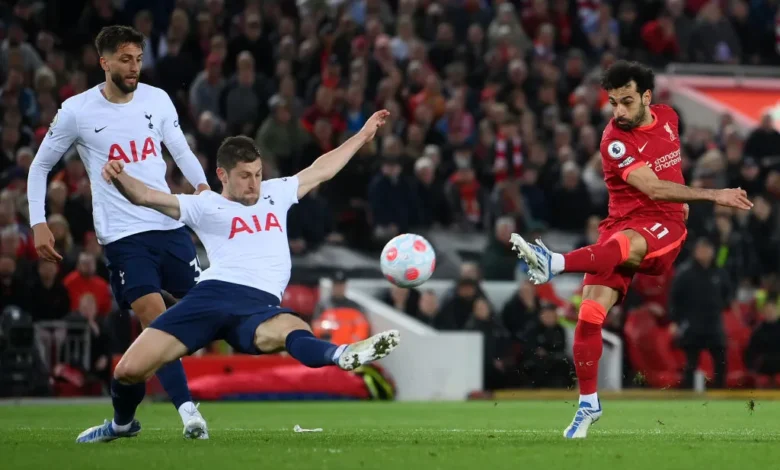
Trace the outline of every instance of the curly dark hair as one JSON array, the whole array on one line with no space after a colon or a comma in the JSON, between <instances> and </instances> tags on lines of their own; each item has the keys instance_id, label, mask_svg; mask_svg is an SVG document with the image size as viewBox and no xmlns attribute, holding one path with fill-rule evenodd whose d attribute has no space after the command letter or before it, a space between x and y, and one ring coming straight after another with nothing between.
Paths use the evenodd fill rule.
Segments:
<instances>
[{"instance_id":1,"label":"curly dark hair","mask_svg":"<svg viewBox=\"0 0 780 470\"><path fill-rule=\"evenodd\" d=\"M145 38L143 34L129 26L114 25L102 28L95 40L95 45L99 55L114 54L121 45L130 43L136 45L143 50Z\"/></svg>"},{"instance_id":2,"label":"curly dark hair","mask_svg":"<svg viewBox=\"0 0 780 470\"><path fill-rule=\"evenodd\" d=\"M601 85L604 90L613 90L627 86L633 81L636 83L637 92L641 95L648 90L653 91L655 83L655 76L652 69L638 62L631 62L623 60L618 60L602 74Z\"/></svg>"}]
</instances>

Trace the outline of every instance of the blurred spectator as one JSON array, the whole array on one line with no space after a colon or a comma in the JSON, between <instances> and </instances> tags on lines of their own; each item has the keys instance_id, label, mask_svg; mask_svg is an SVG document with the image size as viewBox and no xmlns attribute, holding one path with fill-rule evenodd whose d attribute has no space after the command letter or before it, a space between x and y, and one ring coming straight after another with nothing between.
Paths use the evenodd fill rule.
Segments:
<instances>
[{"instance_id":1,"label":"blurred spectator","mask_svg":"<svg viewBox=\"0 0 780 470\"><path fill-rule=\"evenodd\" d=\"M462 329L472 314L474 307L474 302L481 293L479 289L477 281L469 278L462 278L457 281L455 288L454 295L444 300L439 312L439 316L445 317L440 321L455 325L455 329Z\"/></svg>"},{"instance_id":2,"label":"blurred spectator","mask_svg":"<svg viewBox=\"0 0 780 470\"><path fill-rule=\"evenodd\" d=\"M566 161L561 167L560 183L553 191L551 195L551 204L555 209L552 216L551 225L556 228L569 231L577 230L584 226L586 220L593 210L590 195L581 179L579 167L572 161Z\"/></svg>"},{"instance_id":3,"label":"blurred spectator","mask_svg":"<svg viewBox=\"0 0 780 470\"><path fill-rule=\"evenodd\" d=\"M25 293L27 300L25 304L26 310L32 313L35 321L48 320L61 320L72 310L68 291L63 284L58 272L60 267L56 264L42 260L38 262L37 271L31 284Z\"/></svg>"},{"instance_id":4,"label":"blurred spectator","mask_svg":"<svg viewBox=\"0 0 780 470\"><path fill-rule=\"evenodd\" d=\"M484 338L483 347L484 371L484 389L491 390L504 386L508 369L506 362L510 347L509 334L496 320L489 302L485 298L479 297L474 300L472 313L465 326L465 330L482 332Z\"/></svg>"},{"instance_id":5,"label":"blurred spectator","mask_svg":"<svg viewBox=\"0 0 780 470\"><path fill-rule=\"evenodd\" d=\"M503 324L515 340L520 341L524 339L523 334L532 327L538 316L539 305L534 286L529 282L522 282L515 293L505 304L501 313L501 319Z\"/></svg>"},{"instance_id":6,"label":"blurred spectator","mask_svg":"<svg viewBox=\"0 0 780 470\"><path fill-rule=\"evenodd\" d=\"M773 377L780 373L780 337L780 325L778 311L778 296L774 294L768 297L761 310L762 321L752 333L748 346L744 353L746 366L756 374Z\"/></svg>"},{"instance_id":7,"label":"blurred spectator","mask_svg":"<svg viewBox=\"0 0 780 470\"><path fill-rule=\"evenodd\" d=\"M222 59L214 53L207 56L205 67L195 78L189 92L189 98L190 108L193 115L198 116L205 111L209 111L215 114L219 114L220 108L219 103L221 94L226 84L222 74Z\"/></svg>"},{"instance_id":8,"label":"blurred spectator","mask_svg":"<svg viewBox=\"0 0 780 470\"><path fill-rule=\"evenodd\" d=\"M26 287L23 279L17 273L16 260L12 257L4 254L0 254L0 291L3 295L0 295L0 312L9 306L14 306L21 307L25 305L25 291ZM30 312L33 314L39 313L37 312Z\"/></svg>"},{"instance_id":9,"label":"blurred spectator","mask_svg":"<svg viewBox=\"0 0 780 470\"><path fill-rule=\"evenodd\" d=\"M745 144L744 152L748 156L754 157L761 162L767 157L776 157L779 153L778 148L780 148L780 133L775 129L772 115L768 113L763 115L759 126L751 132Z\"/></svg>"},{"instance_id":10,"label":"blurred spectator","mask_svg":"<svg viewBox=\"0 0 780 470\"><path fill-rule=\"evenodd\" d=\"M237 55L236 64L237 70L236 75L229 80L222 91L220 98L220 114L224 117L231 134L253 135L257 126L268 114L267 104L270 97L272 89L262 75L258 75L255 68L256 59L249 52L245 51Z\"/></svg>"},{"instance_id":11,"label":"blurred spectator","mask_svg":"<svg viewBox=\"0 0 780 470\"><path fill-rule=\"evenodd\" d=\"M415 181L415 190L419 197L420 211L420 217L419 226L424 228L437 227L448 227L452 221L449 207L444 192L444 186L436 177L437 166L430 157L424 156L416 160L414 165Z\"/></svg>"},{"instance_id":12,"label":"blurred spectator","mask_svg":"<svg viewBox=\"0 0 780 470\"><path fill-rule=\"evenodd\" d=\"M401 233L407 232L409 228L415 225L418 220L418 202L412 184L402 172L401 162L397 159L385 159L382 163L380 173L375 176L369 185L368 196L374 228L374 236L377 241L383 243Z\"/></svg>"},{"instance_id":13,"label":"blurred spectator","mask_svg":"<svg viewBox=\"0 0 780 470\"><path fill-rule=\"evenodd\" d=\"M720 5L716 2L707 2L699 11L696 21L691 32L691 38L689 55L692 59L698 62L739 64L742 52L738 38L732 26L724 16Z\"/></svg>"},{"instance_id":14,"label":"blurred spectator","mask_svg":"<svg viewBox=\"0 0 780 470\"><path fill-rule=\"evenodd\" d=\"M411 288L403 288L393 285L381 295L380 299L390 306L413 317L418 317L419 309L421 294L417 289Z\"/></svg>"},{"instance_id":15,"label":"blurred spectator","mask_svg":"<svg viewBox=\"0 0 780 470\"><path fill-rule=\"evenodd\" d=\"M110 336L107 330L105 318L98 315L98 308L96 300L91 294L86 294L81 297L77 310L73 311L67 318L70 325L77 324L82 324L86 326L90 337L90 348L89 352L90 364L89 369L81 371L96 378L105 385L109 385L111 377L111 357ZM71 357L71 366L83 369L84 358L78 353L85 353L85 351L75 348Z\"/></svg>"},{"instance_id":16,"label":"blurred spectator","mask_svg":"<svg viewBox=\"0 0 780 470\"><path fill-rule=\"evenodd\" d=\"M526 341L525 345L527 352L524 356L526 359L524 367L531 380L532 386L536 388L547 388L566 387L571 385L572 379L571 374L572 368L567 358L566 334L564 328L559 324L555 306L545 303L540 306L538 319L525 334Z\"/></svg>"},{"instance_id":17,"label":"blurred spectator","mask_svg":"<svg viewBox=\"0 0 780 470\"><path fill-rule=\"evenodd\" d=\"M691 388L693 384L693 374L698 365L700 352L705 349L711 354L715 368L714 387L724 387L726 364L724 331L722 319L722 313L730 304L734 296L733 285L728 275L721 269L715 265L715 253L713 243L708 239L703 237L696 240L692 259L682 265L678 271L673 281L669 307L672 334L678 338L680 345L686 354L687 362L683 384L683 388Z\"/></svg>"},{"instance_id":18,"label":"blurred spectator","mask_svg":"<svg viewBox=\"0 0 780 470\"><path fill-rule=\"evenodd\" d=\"M489 239L488 244L482 254L481 265L483 275L486 280L499 280L510 281L515 279L515 273L518 263L517 255L512 251L510 241L511 234L516 231L516 226L514 220L510 217L501 217L496 221L493 236Z\"/></svg>"},{"instance_id":19,"label":"blurred spectator","mask_svg":"<svg viewBox=\"0 0 780 470\"><path fill-rule=\"evenodd\" d=\"M338 270L330 276L332 283L331 291L329 297L325 299L321 299L315 310L313 318L316 319L326 310L334 308L346 307L361 311L362 309L359 304L346 297L346 291L348 279L344 271Z\"/></svg>"},{"instance_id":20,"label":"blurred spectator","mask_svg":"<svg viewBox=\"0 0 780 470\"><path fill-rule=\"evenodd\" d=\"M68 292L71 305L71 311L76 311L84 295L90 295L94 297L98 307L98 312L101 316L105 316L111 311L112 305L112 295L107 281L96 275L96 261L93 255L85 252L78 255L78 263L75 270L65 277L63 283Z\"/></svg>"},{"instance_id":21,"label":"blurred spectator","mask_svg":"<svg viewBox=\"0 0 780 470\"><path fill-rule=\"evenodd\" d=\"M306 196L290 209L288 216L288 237L290 241L290 249L293 255L299 255L316 250L324 243L340 243L344 241L344 237L333 229L333 217L327 201L320 193L319 187L315 187Z\"/></svg>"}]
</instances>

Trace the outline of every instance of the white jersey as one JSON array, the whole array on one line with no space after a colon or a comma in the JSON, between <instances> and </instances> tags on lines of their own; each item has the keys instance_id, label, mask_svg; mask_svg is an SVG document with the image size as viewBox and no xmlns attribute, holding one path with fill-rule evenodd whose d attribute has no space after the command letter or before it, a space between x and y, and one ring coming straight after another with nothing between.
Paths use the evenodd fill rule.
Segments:
<instances>
[{"instance_id":1,"label":"white jersey","mask_svg":"<svg viewBox=\"0 0 780 470\"><path fill-rule=\"evenodd\" d=\"M287 213L290 207L298 202L297 193L299 184L297 176L266 180L261 183L261 197L255 205L248 206L229 200L214 192L206 191L198 195L177 195L180 206L180 221L193 229L205 247L210 265L200 276L199 281L216 280L252 287L282 298L291 275L291 258L287 234Z\"/></svg>"},{"instance_id":2,"label":"white jersey","mask_svg":"<svg viewBox=\"0 0 780 470\"><path fill-rule=\"evenodd\" d=\"M206 182L202 168L191 151L179 126L177 112L166 91L144 84L139 84L130 103L118 104L109 102L101 92L103 83L65 101L54 119L35 159L57 159L53 162L47 161L49 168L74 144L90 178L93 201L93 216L97 237L101 244L106 244L137 233L155 230L170 230L178 228L183 224L152 209L131 204L115 187L106 183L101 176L101 170L110 159L124 162L126 172L155 190L171 193L165 179L167 166L163 158L161 143L165 144L184 174L193 186ZM36 208L31 200L31 225L43 222L42 205L39 200L37 184L34 197Z\"/></svg>"}]
</instances>

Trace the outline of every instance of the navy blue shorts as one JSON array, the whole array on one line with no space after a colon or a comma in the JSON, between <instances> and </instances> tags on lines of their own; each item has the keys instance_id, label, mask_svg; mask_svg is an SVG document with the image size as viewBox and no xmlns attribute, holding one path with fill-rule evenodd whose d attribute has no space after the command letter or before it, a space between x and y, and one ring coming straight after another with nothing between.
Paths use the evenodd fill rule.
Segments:
<instances>
[{"instance_id":1,"label":"navy blue shorts","mask_svg":"<svg viewBox=\"0 0 780 470\"><path fill-rule=\"evenodd\" d=\"M255 331L260 324L282 313L296 314L290 310L280 307L280 300L272 294L251 287L220 281L208 280L197 284L184 298L152 322L149 327L166 332L180 340L187 348L188 354L192 354L215 340L224 340L240 353L257 355L262 353L254 346Z\"/></svg>"},{"instance_id":2,"label":"navy blue shorts","mask_svg":"<svg viewBox=\"0 0 780 470\"><path fill-rule=\"evenodd\" d=\"M128 308L137 299L151 293L159 293L162 289L177 298L182 298L195 284L201 272L194 245L190 234L185 226L178 229L166 231L152 231L135 234L105 245L104 250L108 262L111 286L118 304L123 308Z\"/></svg>"}]
</instances>

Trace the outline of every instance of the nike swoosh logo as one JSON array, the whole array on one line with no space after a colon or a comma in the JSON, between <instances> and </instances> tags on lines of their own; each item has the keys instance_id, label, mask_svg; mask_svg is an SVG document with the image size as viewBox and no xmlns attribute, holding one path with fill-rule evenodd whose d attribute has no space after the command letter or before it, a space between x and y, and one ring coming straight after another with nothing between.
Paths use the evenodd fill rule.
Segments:
<instances>
[{"instance_id":1,"label":"nike swoosh logo","mask_svg":"<svg viewBox=\"0 0 780 470\"><path fill-rule=\"evenodd\" d=\"M105 126L99 129L95 128L94 131L96 133L98 133L105 129L108 126Z\"/></svg>"},{"instance_id":2,"label":"nike swoosh logo","mask_svg":"<svg viewBox=\"0 0 780 470\"><path fill-rule=\"evenodd\" d=\"M642 152L647 145L649 143L647 142L641 147L638 148L639 152Z\"/></svg>"}]
</instances>

